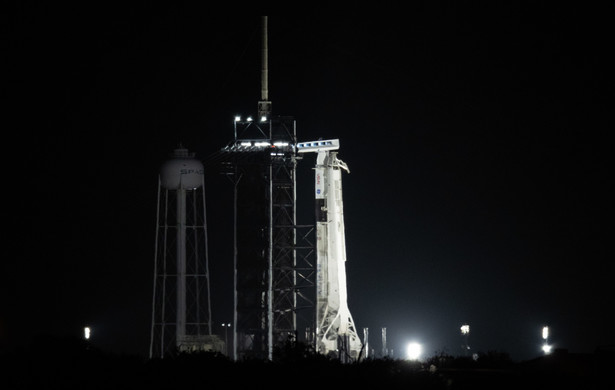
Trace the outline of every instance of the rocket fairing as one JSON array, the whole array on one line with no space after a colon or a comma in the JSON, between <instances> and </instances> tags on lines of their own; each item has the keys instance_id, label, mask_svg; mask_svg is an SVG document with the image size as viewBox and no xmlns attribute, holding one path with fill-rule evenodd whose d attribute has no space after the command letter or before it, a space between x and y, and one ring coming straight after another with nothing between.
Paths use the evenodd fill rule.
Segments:
<instances>
[{"instance_id":1,"label":"rocket fairing","mask_svg":"<svg viewBox=\"0 0 615 390\"><path fill-rule=\"evenodd\" d=\"M342 169L349 172L347 165L337 157L337 152L333 151L339 148L338 140L303 143L308 146L299 152L313 151L318 153L315 171L315 191L317 250L317 271L316 348L319 353L336 355L345 350L344 356L339 357L357 359L361 352L362 344L357 334L355 325L348 307L345 265L346 259L341 172Z\"/></svg>"}]
</instances>

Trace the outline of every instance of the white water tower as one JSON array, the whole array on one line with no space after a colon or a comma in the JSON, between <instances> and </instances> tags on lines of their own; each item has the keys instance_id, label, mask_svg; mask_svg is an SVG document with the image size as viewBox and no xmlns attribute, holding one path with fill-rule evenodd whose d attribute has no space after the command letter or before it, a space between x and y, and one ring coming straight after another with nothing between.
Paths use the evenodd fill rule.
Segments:
<instances>
[{"instance_id":1,"label":"white water tower","mask_svg":"<svg viewBox=\"0 0 615 390\"><path fill-rule=\"evenodd\" d=\"M180 352L201 351L210 350L221 351L223 346L218 338L212 335L208 258L205 192L203 164L191 153L180 145L160 168L158 191L156 239L150 348L150 357L162 357Z\"/></svg>"}]
</instances>

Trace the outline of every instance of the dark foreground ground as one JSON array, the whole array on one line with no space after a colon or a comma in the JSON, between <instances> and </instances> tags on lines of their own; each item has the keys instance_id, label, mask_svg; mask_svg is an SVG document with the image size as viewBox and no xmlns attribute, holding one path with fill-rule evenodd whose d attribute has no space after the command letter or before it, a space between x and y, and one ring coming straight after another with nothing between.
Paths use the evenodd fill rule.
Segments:
<instances>
[{"instance_id":1,"label":"dark foreground ground","mask_svg":"<svg viewBox=\"0 0 615 390\"><path fill-rule=\"evenodd\" d=\"M142 357L109 354L91 347L81 340L42 338L29 347L10 351L2 351L0 358L0 375L2 379L1 389L232 389L283 389L342 386L347 389L525 389L532 388L555 389L615 389L614 362L613 350L599 350L592 354L571 354L564 351L525 362L512 362L505 354L492 352L482 355L476 361L443 355L430 358L423 362L386 359L370 359L351 364L344 364L312 353L302 346L291 345L277 351L274 362L255 360L232 362L224 356L213 353L182 355L171 358L150 360Z\"/></svg>"}]
</instances>

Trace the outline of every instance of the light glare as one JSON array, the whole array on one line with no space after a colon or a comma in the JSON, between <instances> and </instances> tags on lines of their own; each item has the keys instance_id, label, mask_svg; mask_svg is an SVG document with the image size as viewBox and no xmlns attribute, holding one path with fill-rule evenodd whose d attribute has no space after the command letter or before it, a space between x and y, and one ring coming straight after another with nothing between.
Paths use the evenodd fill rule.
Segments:
<instances>
[{"instance_id":1,"label":"light glare","mask_svg":"<svg viewBox=\"0 0 615 390\"><path fill-rule=\"evenodd\" d=\"M544 326L542 330L542 338L546 340L548 338L549 334L549 330L548 326Z\"/></svg>"},{"instance_id":2,"label":"light glare","mask_svg":"<svg viewBox=\"0 0 615 390\"><path fill-rule=\"evenodd\" d=\"M551 352L552 348L552 346L547 344L544 344L542 347L542 349L545 354L549 354Z\"/></svg>"},{"instance_id":3,"label":"light glare","mask_svg":"<svg viewBox=\"0 0 615 390\"><path fill-rule=\"evenodd\" d=\"M464 325L462 325L460 329L461 329L461 333L465 335L465 334L469 334L470 330L470 326L466 324Z\"/></svg>"},{"instance_id":4,"label":"light glare","mask_svg":"<svg viewBox=\"0 0 615 390\"><path fill-rule=\"evenodd\" d=\"M413 342L407 345L407 356L409 360L418 360L420 357L422 353L422 347L419 343Z\"/></svg>"},{"instance_id":5,"label":"light glare","mask_svg":"<svg viewBox=\"0 0 615 390\"><path fill-rule=\"evenodd\" d=\"M91 335L91 331L89 327L85 327L84 330L84 338L87 340L89 340Z\"/></svg>"}]
</instances>

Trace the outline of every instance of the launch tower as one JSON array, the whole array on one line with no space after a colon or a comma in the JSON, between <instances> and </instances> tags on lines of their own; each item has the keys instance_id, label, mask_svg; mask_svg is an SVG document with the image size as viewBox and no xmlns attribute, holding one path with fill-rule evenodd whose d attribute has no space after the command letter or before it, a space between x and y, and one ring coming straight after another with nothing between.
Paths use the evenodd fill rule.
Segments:
<instances>
[{"instance_id":1,"label":"launch tower","mask_svg":"<svg viewBox=\"0 0 615 390\"><path fill-rule=\"evenodd\" d=\"M309 262L313 246L309 241L311 225L296 225L296 167L299 157L296 151L296 128L294 117L272 115L268 92L267 73L267 17L263 17L263 45L261 83L261 99L258 103L257 117L235 118L233 141L206 160L207 167L217 165L218 169L230 179L234 187L233 197L234 211L234 307L232 356L235 360L247 357L258 357L272 359L274 347L298 338L298 321L310 324L314 318L300 318L301 310L315 307L310 293L314 287L314 265Z\"/></svg>"},{"instance_id":2,"label":"launch tower","mask_svg":"<svg viewBox=\"0 0 615 390\"><path fill-rule=\"evenodd\" d=\"M263 17L263 60L261 78L261 95L256 118L236 117L234 123L234 138L228 145L207 159L207 168L217 165L218 170L229 178L233 185L234 225L234 283L233 358L258 357L272 359L274 348L289 340L297 340L300 321L312 330L305 332L307 342L313 343L317 352L347 361L357 360L361 354L362 346L347 304L347 294L345 264L346 258L341 180L341 170L349 171L347 165L337 158L338 140L298 143L294 117L272 115L267 79L267 17ZM304 152L317 152L315 184L316 211L316 264L311 260L314 253L314 244L310 241L315 225L298 225L296 218L296 167Z\"/></svg>"}]
</instances>

